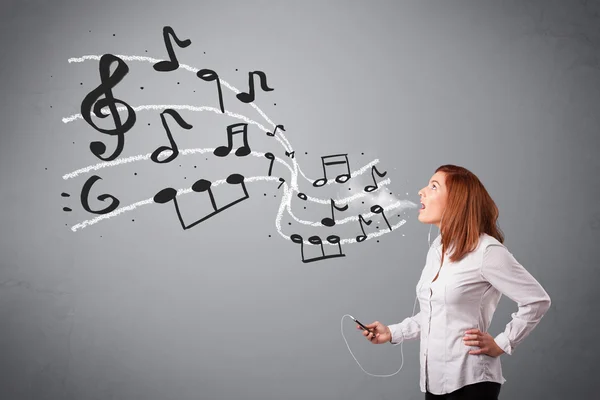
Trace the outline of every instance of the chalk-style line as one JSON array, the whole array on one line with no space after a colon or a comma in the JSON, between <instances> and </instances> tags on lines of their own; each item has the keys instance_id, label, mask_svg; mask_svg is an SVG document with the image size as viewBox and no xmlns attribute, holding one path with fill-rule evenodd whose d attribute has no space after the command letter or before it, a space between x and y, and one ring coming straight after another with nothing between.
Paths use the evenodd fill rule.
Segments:
<instances>
[{"instance_id":1,"label":"chalk-style line","mask_svg":"<svg viewBox=\"0 0 600 400\"><path fill-rule=\"evenodd\" d=\"M145 205L154 203L153 197L117 209L109 213L101 215L90 220L86 220L71 227L73 232L95 224L103 220L105 220ZM300 220L291 213L291 195L292 191L284 181L284 194L283 199L280 205L276 219L276 226L280 235L290 241L290 237L286 235L282 232L280 223L283 212L287 209L288 213L298 222L302 224L314 226L322 226L321 223L316 223L309 221L304 221ZM245 177L244 182L267 181L279 181L279 177L269 176L255 176L246 178ZM407 206L408 204L415 205L408 201L404 202L400 201L388 206L383 207L385 211ZM367 239L380 236L390 231L388 229L382 229L367 235ZM357 216L355 217L349 217L342 220L336 221L337 225L359 220ZM177 196L194 192L190 187L177 190ZM221 179L212 183L211 187L218 186L225 183L227 180ZM339 242L343 244L356 242L356 239L344 239ZM405 221L404 220L399 224L392 226L392 230L402 225ZM368 218L374 215L374 213L368 213L363 216Z\"/></svg>"},{"instance_id":2,"label":"chalk-style line","mask_svg":"<svg viewBox=\"0 0 600 400\"><path fill-rule=\"evenodd\" d=\"M291 193L284 182L284 187L285 193L282 201L280 205L276 219L276 227L279 234L286 240L291 240L290 236L284 234L281 229L281 219L284 209L286 208L290 211ZM372 232L366 235L365 241L378 237L390 232L386 227L375 232ZM357 241L355 237L350 239L340 239L340 245L356 243ZM395 230L407 222L403 219L395 224L391 225L392 231ZM322 244L336 246L338 244L332 244L325 240ZM303 244L313 245L307 240L303 240ZM337 222L336 220L336 225L343 221ZM413 202L411 206L416 206Z\"/></svg>"},{"instance_id":3,"label":"chalk-style line","mask_svg":"<svg viewBox=\"0 0 600 400\"><path fill-rule=\"evenodd\" d=\"M221 110L216 108L207 106L177 105L142 105L131 108L136 112L150 110L158 110L169 109L195 111L199 112L206 111L211 111L218 114L222 114ZM226 110L224 114L242 120L249 124L256 125L261 130L265 132L269 132L269 130L259 123L244 116ZM74 114L68 117L62 118L63 123L69 123L79 119L83 119L82 114ZM274 137L277 139L287 152L287 148L280 137L276 136ZM102 112L108 116L111 110L107 107L103 107ZM116 111L125 111L128 109L123 106L118 106Z\"/></svg>"},{"instance_id":4,"label":"chalk-style line","mask_svg":"<svg viewBox=\"0 0 600 400\"><path fill-rule=\"evenodd\" d=\"M135 111L150 110L158 110L170 108L173 109L195 111L211 111L220 114L222 114L220 110L216 108L207 106L175 105L142 105L140 106L132 107ZM263 125L244 116L226 111L225 113L229 116L245 121L247 123L255 125L265 132L270 132ZM360 169L351 173L351 177L359 175L363 173L368 169L377 164L379 160L375 159ZM82 114L75 114L62 119L65 124L82 118ZM303 178L312 183L317 180L307 177L303 172L298 164L298 171L303 177ZM75 171L65 175L62 179L66 179L77 176L79 174L74 174ZM292 170L292 184L296 187L295 176L296 174ZM328 179L326 184L328 185L336 183L334 179ZM106 114L110 114L110 110L106 107L101 110ZM124 111L128 108L121 106L116 108L119 111ZM276 136L276 139L285 147L280 138ZM140 157L139 160L146 159L144 156L135 156ZM113 165L117 165L124 163L122 161ZM295 165L296 163L295 158L292 158ZM133 161L138 161L138 159L134 159ZM285 164L290 168L289 165Z\"/></svg>"},{"instance_id":5,"label":"chalk-style line","mask_svg":"<svg viewBox=\"0 0 600 400\"><path fill-rule=\"evenodd\" d=\"M162 60L144 56L115 55L125 61L139 61L153 63L164 61ZM101 55L88 55L77 58L69 58L68 63L77 62L83 62L87 60L101 60ZM258 106L251 102L250 105L270 124L274 127L276 126ZM195 74L199 71L199 69L188 65L179 63L179 68L186 70ZM220 83L235 93L240 94L239 90L224 80L219 78ZM291 151L292 147L285 135L281 134L282 138L287 144L287 151Z\"/></svg>"},{"instance_id":6,"label":"chalk-style line","mask_svg":"<svg viewBox=\"0 0 600 400\"><path fill-rule=\"evenodd\" d=\"M108 162L104 162L78 169L62 176L64 180L74 178L81 174L101 169L138 161L146 160L150 160L151 152L144 155L138 155L125 158L121 158ZM200 154L212 152L216 149L213 148L195 148L179 150L179 155ZM336 199L336 204L345 204L368 195L362 192L342 199ZM321 199L306 195L308 201L323 204L330 204L330 199ZM275 156L275 161L285 166L293 176L294 170L282 159ZM371 165L367 165L362 168L352 173L351 177L357 176L365 172ZM265 153L253 151L249 154L263 159ZM391 183L389 178L383 181L377 183L379 187L383 187ZM168 157L172 152L167 150L161 154L162 158ZM295 192L300 192L296 183L290 188Z\"/></svg>"}]
</instances>

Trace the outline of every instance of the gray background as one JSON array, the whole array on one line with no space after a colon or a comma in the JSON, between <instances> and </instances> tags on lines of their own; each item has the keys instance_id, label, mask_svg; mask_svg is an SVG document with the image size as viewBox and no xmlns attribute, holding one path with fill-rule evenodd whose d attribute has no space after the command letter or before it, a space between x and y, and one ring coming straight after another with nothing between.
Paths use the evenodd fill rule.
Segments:
<instances>
[{"instance_id":1,"label":"gray background","mask_svg":"<svg viewBox=\"0 0 600 400\"><path fill-rule=\"evenodd\" d=\"M501 399L592 398L596 385L592 361L598 358L598 265L593 251L599 242L600 224L598 162L600 116L600 4L590 1L466 1L372 2L164 1L2 1L0 64L2 129L0 139L0 399L422 399L418 384L418 341L403 343L404 367L390 379L364 374L348 352L340 327L363 368L373 374L393 374L402 364L401 348L367 343L344 314L351 314L365 322L395 323L412 314L416 283L424 265L430 226L418 223L416 207L389 216L392 223L405 219L403 227L376 239L343 247L346 257L303 265L298 246L279 237L274 223L282 192L275 182L248 183L249 199L186 232L178 223L172 206L148 205L73 233L69 227L95 216L83 211L78 197L87 175L64 181L62 175L100 161L89 152L89 142L101 139L112 153L115 142L80 120L65 125L61 119L78 112L84 96L99 84L98 62L68 63L68 58L107 53L167 58L161 28L171 25L180 38L193 40L188 49L174 48L181 63L217 71L220 77L241 90L247 89L248 71L265 70L272 92L258 92L256 103L274 122L284 124L304 173L315 178L321 173L320 156L348 152L352 171L377 158L379 170L388 170L390 198L418 202L418 193L440 164L460 164L478 175L498 205L507 247L549 292L553 304L543 320L512 356L502 355L505 382ZM91 208L105 206L94 197L105 192L119 197L122 206L150 197L165 186L188 187L197 179L223 179L234 171L250 176L266 175L267 162L256 157L215 159L214 155L186 155L165 166L146 161L95 171L101 178L92 191ZM114 90L115 96L131 104L188 104L217 106L216 89L184 70L158 74L149 63L129 62L130 74ZM180 148L215 147L224 144L225 125L239 121L218 114L181 112L194 130L172 129ZM140 111L136 125L127 135L122 157L148 153L167 142L157 111ZM348 196L370 182L367 173L347 184L315 189L302 180L300 186L312 197ZM284 233L358 235L356 223L330 229L301 227L285 213L281 223ZM501 332L518 306L503 296L490 329L492 336ZM328 213L327 206L293 201L296 216L317 222ZM224 88L225 107L267 125L256 112ZM254 151L271 151L284 158L283 150L253 127L250 139ZM193 195L186 195L188 217L194 218ZM363 213L371 203L359 203L350 210ZM274 164L274 175L287 176L280 164ZM217 198L238 195L224 189Z\"/></svg>"}]
</instances>

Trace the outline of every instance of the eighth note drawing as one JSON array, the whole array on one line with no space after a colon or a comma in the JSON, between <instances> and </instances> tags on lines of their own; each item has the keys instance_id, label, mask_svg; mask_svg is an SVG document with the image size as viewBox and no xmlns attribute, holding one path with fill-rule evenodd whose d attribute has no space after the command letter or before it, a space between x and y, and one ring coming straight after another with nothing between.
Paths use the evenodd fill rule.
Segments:
<instances>
[{"instance_id":1,"label":"eighth note drawing","mask_svg":"<svg viewBox=\"0 0 600 400\"><path fill-rule=\"evenodd\" d=\"M344 211L348 209L349 205L347 204L344 206L340 207L336 205L334 200L330 198L331 212L331 218L327 217L323 218L321 222L324 226L330 227L335 226L334 209L336 209L339 211Z\"/></svg>"},{"instance_id":2,"label":"eighth note drawing","mask_svg":"<svg viewBox=\"0 0 600 400\"><path fill-rule=\"evenodd\" d=\"M175 70L179 68L179 63L174 51L169 35L174 39L176 43L179 47L184 48L188 47L191 43L191 39L180 40L176 35L172 27L166 25L163 29L163 37L169 58L169 61L160 61L154 64L153 67L156 71L167 72Z\"/></svg>"},{"instance_id":3,"label":"eighth note drawing","mask_svg":"<svg viewBox=\"0 0 600 400\"><path fill-rule=\"evenodd\" d=\"M232 149L233 141L233 135L241 133L243 134L243 146L238 148L235 153L238 157L246 156L252 152L248 144L247 135L247 131L248 123L237 123L227 126L227 139L228 143L227 146L220 146L214 150L213 154L220 157L224 157L228 155ZM240 127L243 129L237 131L234 129Z\"/></svg>"},{"instance_id":4,"label":"eighth note drawing","mask_svg":"<svg viewBox=\"0 0 600 400\"><path fill-rule=\"evenodd\" d=\"M266 132L267 136L275 136L277 129L279 129L283 131L285 131L284 126L282 125L276 125L276 126L273 132L272 133L268 131Z\"/></svg>"},{"instance_id":5,"label":"eighth note drawing","mask_svg":"<svg viewBox=\"0 0 600 400\"><path fill-rule=\"evenodd\" d=\"M302 236L298 234L293 234L289 237L295 244L300 244L301 248L301 254L302 262L307 263L327 259L339 257L346 257L342 252L340 241L340 237L336 235L331 235L327 237L327 241L332 244L338 244L339 253L335 254L325 255L322 239L318 236L311 236L308 240L310 244L316 245L320 245L322 254L322 256L306 259L304 255L304 244Z\"/></svg>"},{"instance_id":6,"label":"eighth note drawing","mask_svg":"<svg viewBox=\"0 0 600 400\"><path fill-rule=\"evenodd\" d=\"M323 171L324 172L323 177L313 182L313 187L320 187L324 186L327 182L327 176L326 167L333 165L345 164L347 169L347 173L339 175L334 180L339 183L343 183L347 182L350 178L350 171L348 159L347 154L336 154L338 155L321 156L322 161ZM334 160L337 158L344 158L344 160ZM332 161L325 161L330 159L335 159Z\"/></svg>"},{"instance_id":7,"label":"eighth note drawing","mask_svg":"<svg viewBox=\"0 0 600 400\"><path fill-rule=\"evenodd\" d=\"M267 78L265 73L261 71L256 71L252 72L249 72L249 93L241 92L236 95L237 98L244 103L252 103L255 99L254 81L253 76L258 75L260 83L261 89L264 91L272 91L275 89L267 87Z\"/></svg>"},{"instance_id":8,"label":"eighth note drawing","mask_svg":"<svg viewBox=\"0 0 600 400\"><path fill-rule=\"evenodd\" d=\"M361 242L365 240L366 240L367 236L365 233L363 225L363 222L369 225L372 223L372 220L366 221L360 213L359 216L359 222L362 233L362 235L358 235L356 238L357 242Z\"/></svg>"},{"instance_id":9,"label":"eighth note drawing","mask_svg":"<svg viewBox=\"0 0 600 400\"><path fill-rule=\"evenodd\" d=\"M368 185L364 187L365 192L371 192L377 189L378 185L376 181L374 176L374 172L377 173L377 174L380 178L385 176L387 174L387 170L382 173L381 173L377 170L376 166L372 166L371 171L372 178L375 185Z\"/></svg>"},{"instance_id":10,"label":"eighth note drawing","mask_svg":"<svg viewBox=\"0 0 600 400\"><path fill-rule=\"evenodd\" d=\"M273 164L275 159L275 157L272 153L268 152L264 154L265 158L269 159L270 161L268 173L268 176L271 176Z\"/></svg>"},{"instance_id":11,"label":"eighth note drawing","mask_svg":"<svg viewBox=\"0 0 600 400\"><path fill-rule=\"evenodd\" d=\"M227 183L231 185L241 185L244 194L245 195L223 206L218 208L211 188L212 182L201 178L192 185L192 190L199 193L208 192L212 206L215 211L188 225L185 224L181 215L177 199L177 190L173 188L166 188L158 192L153 199L155 203L164 204L173 201L175 206L176 212L179 220L184 230L189 229L221 212L234 205L244 200L250 198L244 182L245 177L240 174L231 174L226 180Z\"/></svg>"},{"instance_id":12,"label":"eighth note drawing","mask_svg":"<svg viewBox=\"0 0 600 400\"><path fill-rule=\"evenodd\" d=\"M187 130L191 129L193 126L187 123L180 115L176 110L170 109L165 109L160 115L161 121L164 128L166 132L168 140L169 140L170 146L161 146L156 149L151 155L151 160L157 163L167 163L173 161L177 157L179 153L178 148L174 139L171 133L168 125L165 119L164 114L168 114L183 128ZM172 153L168 157L162 160L158 158L163 151L168 151L169 149Z\"/></svg>"}]
</instances>

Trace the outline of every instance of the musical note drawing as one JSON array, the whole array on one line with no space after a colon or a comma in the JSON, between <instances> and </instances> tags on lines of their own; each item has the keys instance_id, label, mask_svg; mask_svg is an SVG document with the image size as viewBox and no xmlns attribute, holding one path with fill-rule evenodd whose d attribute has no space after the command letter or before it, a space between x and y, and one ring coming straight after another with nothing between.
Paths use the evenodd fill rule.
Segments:
<instances>
[{"instance_id":1,"label":"musical note drawing","mask_svg":"<svg viewBox=\"0 0 600 400\"><path fill-rule=\"evenodd\" d=\"M182 40L178 39L173 29L169 26L165 26L163 29L163 37L168 54L169 58L169 61L160 61L154 64L153 67L156 71L167 72L175 70L179 68L179 63L174 51L171 41L169 36L171 36L179 47L184 48L188 47L191 43L191 39Z\"/></svg>"},{"instance_id":2,"label":"musical note drawing","mask_svg":"<svg viewBox=\"0 0 600 400\"><path fill-rule=\"evenodd\" d=\"M304 244L302 236L298 234L292 234L290 238L293 243L300 244L301 248L301 252L302 262L307 263L327 259L339 257L346 257L342 252L340 241L340 237L336 235L329 235L326 239L329 243L338 245L339 253L335 254L325 255L322 239L318 236L311 236L308 240L310 244L316 245L320 245L322 254L322 256L306 259L304 255Z\"/></svg>"},{"instance_id":3,"label":"musical note drawing","mask_svg":"<svg viewBox=\"0 0 600 400\"><path fill-rule=\"evenodd\" d=\"M273 132L272 133L268 131L266 132L267 136L275 136L277 129L279 129L283 131L285 131L284 126L282 125L276 125L276 126Z\"/></svg>"},{"instance_id":4,"label":"musical note drawing","mask_svg":"<svg viewBox=\"0 0 600 400\"><path fill-rule=\"evenodd\" d=\"M219 103L221 111L224 115L225 111L224 108L222 90L220 80L218 75L215 71L208 69L200 69L196 75L201 79L207 82L215 80L217 84Z\"/></svg>"},{"instance_id":5,"label":"musical note drawing","mask_svg":"<svg viewBox=\"0 0 600 400\"><path fill-rule=\"evenodd\" d=\"M164 116L164 114L168 114L183 128L187 130L191 129L193 126L184 121L178 112L172 109L165 109L160 115L161 121L166 133L169 140L170 146L161 146L156 149L151 155L151 160L157 163L167 163L172 161L178 156L179 152L178 148L175 142L171 133L168 125ZM172 154L163 160L159 160L159 156L162 152L168 150L172 151Z\"/></svg>"},{"instance_id":6,"label":"musical note drawing","mask_svg":"<svg viewBox=\"0 0 600 400\"><path fill-rule=\"evenodd\" d=\"M289 152L285 151L285 155L293 159L295 154L295 151Z\"/></svg>"},{"instance_id":7,"label":"musical note drawing","mask_svg":"<svg viewBox=\"0 0 600 400\"><path fill-rule=\"evenodd\" d=\"M233 135L241 133L243 134L243 146L238 148L235 153L238 157L246 156L252 152L248 144L247 135L247 131L248 123L237 123L227 126L227 138L228 142L227 146L221 146L217 148L213 151L213 154L220 157L224 157L228 155L232 149L233 141ZM240 130L234 130L239 127L243 128Z\"/></svg>"},{"instance_id":8,"label":"musical note drawing","mask_svg":"<svg viewBox=\"0 0 600 400\"><path fill-rule=\"evenodd\" d=\"M268 173L268 176L271 176L272 169L275 158L275 157L272 153L268 152L263 156L271 161L270 162Z\"/></svg>"},{"instance_id":9,"label":"musical note drawing","mask_svg":"<svg viewBox=\"0 0 600 400\"><path fill-rule=\"evenodd\" d=\"M324 186L327 182L327 178L326 167L333 165L345 164L347 168L347 173L339 175L334 180L339 183L344 183L350 179L350 171L348 159L347 154L336 154L338 155L321 156L324 175L323 178L318 179L312 183L314 187L319 187ZM332 159L339 158L344 156L344 160L338 161L324 161L327 159Z\"/></svg>"},{"instance_id":10,"label":"musical note drawing","mask_svg":"<svg viewBox=\"0 0 600 400\"><path fill-rule=\"evenodd\" d=\"M250 198L244 182L244 176L234 173L227 177L226 182L231 185L241 185L244 194L245 195L219 208L217 208L216 202L211 188L212 182L201 178L192 185L192 191L199 193L208 192L214 212L207 215L188 225L185 224L182 217L177 200L177 190L173 188L167 188L163 189L156 194L153 199L155 203L164 204L173 201L178 218L184 230L189 229L206 220L236 204L244 200Z\"/></svg>"},{"instance_id":11,"label":"musical note drawing","mask_svg":"<svg viewBox=\"0 0 600 400\"><path fill-rule=\"evenodd\" d=\"M105 208L101 210L95 211L90 209L88 201L89 193L92 187L97 180L103 179L96 175L93 175L87 180L83 186L80 198L83 208L87 211L94 214L106 214L111 212L115 210L121 202L117 198L111 195L107 194L103 194L97 197L98 200L103 201L107 199L111 199L111 204Z\"/></svg>"},{"instance_id":12,"label":"musical note drawing","mask_svg":"<svg viewBox=\"0 0 600 400\"><path fill-rule=\"evenodd\" d=\"M359 222L362 233L362 235L358 235L356 238L357 242L361 242L365 240L366 240L367 236L365 233L364 227L363 226L363 222L368 225L372 224L372 220L366 221L362 215L360 213L359 215Z\"/></svg>"},{"instance_id":13,"label":"musical note drawing","mask_svg":"<svg viewBox=\"0 0 600 400\"><path fill-rule=\"evenodd\" d=\"M344 206L340 207L336 205L334 200L330 198L331 214L331 218L327 217L323 218L321 222L324 226L330 227L335 226L336 223L334 217L334 209L336 209L339 211L344 211L348 209L348 203Z\"/></svg>"},{"instance_id":14,"label":"musical note drawing","mask_svg":"<svg viewBox=\"0 0 600 400\"><path fill-rule=\"evenodd\" d=\"M267 87L267 81L266 74L261 71L254 71L249 73L249 87L250 91L249 93L243 92L237 94L236 97L241 101L245 103L249 103L253 102L255 98L254 81L253 76L257 75L259 78L261 89L264 91L272 91L275 89Z\"/></svg>"},{"instance_id":15,"label":"musical note drawing","mask_svg":"<svg viewBox=\"0 0 600 400\"><path fill-rule=\"evenodd\" d=\"M305 200L307 200L307 195L301 192L300 191L297 195L300 199Z\"/></svg>"},{"instance_id":16,"label":"musical note drawing","mask_svg":"<svg viewBox=\"0 0 600 400\"><path fill-rule=\"evenodd\" d=\"M285 179L283 178L279 178L279 180L281 183L279 184L278 189L282 186L285 181Z\"/></svg>"},{"instance_id":17,"label":"musical note drawing","mask_svg":"<svg viewBox=\"0 0 600 400\"><path fill-rule=\"evenodd\" d=\"M81 114L84 120L95 129L100 132L113 136L117 136L117 145L113 154L105 158L101 156L106 152L106 147L104 143L97 141L90 143L90 149L93 154L104 161L111 161L118 157L122 151L124 146L124 134L132 128L136 121L136 114L132 107L120 99L116 99L113 95L112 90L122 79L129 71L127 64L120 58L111 54L104 54L99 60L100 85L87 94L81 104ZM92 121L91 116L92 107L95 116L99 118L106 118L109 114L103 114L102 109L106 107L110 108L109 109L115 125L115 129L104 129L99 127ZM117 104L121 104L125 106L127 110L127 118L124 124L121 122L121 118L117 110ZM110 67L113 62L117 62L117 66L112 75L110 73ZM103 99L99 98L104 95Z\"/></svg>"},{"instance_id":18,"label":"musical note drawing","mask_svg":"<svg viewBox=\"0 0 600 400\"><path fill-rule=\"evenodd\" d=\"M390 231L392 231L392 229L384 213L384 212L383 208L379 205L375 205L371 207L370 211L376 214L381 214L383 217Z\"/></svg>"},{"instance_id":19,"label":"musical note drawing","mask_svg":"<svg viewBox=\"0 0 600 400\"><path fill-rule=\"evenodd\" d=\"M377 174L380 178L385 176L387 174L387 170L382 173L381 173L377 170L376 166L372 166L371 171L372 178L375 185L368 185L364 187L365 192L371 192L377 189L378 185L376 181L374 176L374 172L377 173Z\"/></svg>"}]
</instances>

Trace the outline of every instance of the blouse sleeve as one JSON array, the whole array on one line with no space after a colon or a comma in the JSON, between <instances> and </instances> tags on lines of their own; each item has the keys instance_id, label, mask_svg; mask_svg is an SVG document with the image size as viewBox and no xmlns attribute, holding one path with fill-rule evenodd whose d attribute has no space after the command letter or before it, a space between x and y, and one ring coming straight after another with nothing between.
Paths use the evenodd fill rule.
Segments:
<instances>
[{"instance_id":1,"label":"blouse sleeve","mask_svg":"<svg viewBox=\"0 0 600 400\"><path fill-rule=\"evenodd\" d=\"M397 345L401 343L405 340L414 339L419 337L420 331L421 311L413 316L405 318L402 322L396 324L388 325L392 335L391 344Z\"/></svg>"},{"instance_id":2,"label":"blouse sleeve","mask_svg":"<svg viewBox=\"0 0 600 400\"><path fill-rule=\"evenodd\" d=\"M516 347L527 337L539 322L551 305L551 301L549 295L533 276L517 261L504 245L498 244L490 244L485 249L480 272L482 277L502 293L518 304L518 311L511 314L512 319L506 326L505 330L495 337L495 341L507 354L511 355Z\"/></svg>"}]
</instances>

